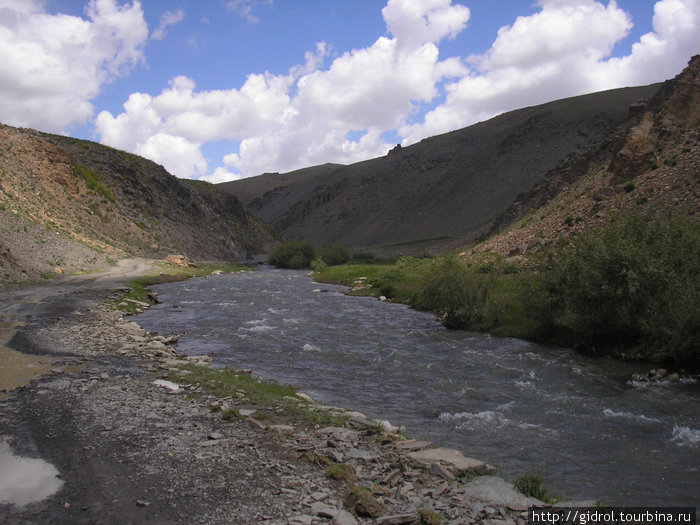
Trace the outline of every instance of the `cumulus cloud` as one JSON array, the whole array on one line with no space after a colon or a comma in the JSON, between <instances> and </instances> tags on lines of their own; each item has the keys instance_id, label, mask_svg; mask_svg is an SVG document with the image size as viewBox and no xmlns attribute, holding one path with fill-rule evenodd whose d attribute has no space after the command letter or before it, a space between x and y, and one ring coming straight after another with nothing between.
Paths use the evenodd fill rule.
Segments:
<instances>
[{"instance_id":1,"label":"cumulus cloud","mask_svg":"<svg viewBox=\"0 0 700 525\"><path fill-rule=\"evenodd\" d=\"M148 33L140 3L136 0L131 4L122 5L112 0L91 0L85 10L87 19L68 15L50 15L43 11L42 2L31 0L3 0L0 4L0 119L9 124L39 128L46 131L63 132L71 125L85 122L93 113L92 100L105 82L126 74L143 59L143 49Z\"/></svg>"},{"instance_id":2,"label":"cumulus cloud","mask_svg":"<svg viewBox=\"0 0 700 525\"><path fill-rule=\"evenodd\" d=\"M455 78L465 74L466 68L458 58L439 59L439 42L454 35L465 27L469 17L469 10L448 0L390 0L382 13L393 38L381 37L369 47L344 53L333 61L327 69L321 69L329 47L324 43L317 44L316 49L306 54L304 64L291 67L286 75L251 74L239 89L196 91L194 81L183 76L171 80L170 87L153 97L140 93L132 95L124 106L125 111L117 116L105 111L97 116L96 129L103 143L136 152L143 152L150 137L159 133L182 137L188 144L189 162L184 164L182 151L170 165L167 159L170 149L166 142L151 144L151 148L161 146L165 149L157 154L165 166L181 177L206 177L211 180L255 175L268 170L285 171L323 162L348 163L384 154L392 145L381 139L382 132L402 125L406 116L414 112L418 103L428 103L439 94L438 83L447 78ZM204 142L222 139L240 140L238 151L224 157L222 167L209 176L196 148Z\"/></svg>"},{"instance_id":3,"label":"cumulus cloud","mask_svg":"<svg viewBox=\"0 0 700 525\"><path fill-rule=\"evenodd\" d=\"M124 111L116 116L105 111L98 115L95 128L103 143L151 157L180 177L195 177L217 182L272 171L286 171L325 162L350 163L385 154L391 146L382 138L387 131L396 132L404 144L477 122L509 110L561 98L610 88L656 82L677 74L692 55L698 52L697 31L700 24L698 0L659 0L654 7L653 31L641 37L626 57L610 58L614 48L632 29L632 19L612 0L539 0L537 12L500 29L489 49L484 54L446 58L439 56L440 43L468 29L470 10L449 0L389 0L382 11L388 33L369 46L342 53L325 66L331 46L322 42L305 55L303 64L292 66L286 74L250 74L241 87L224 90L197 90L194 79L176 76L160 94L133 93L124 105ZM203 143L222 140L235 140L239 145L212 170L201 153ZM242 15L251 16L254 2L241 0L227 5ZM437 100L444 101L423 116L419 111Z\"/></svg>"},{"instance_id":4,"label":"cumulus cloud","mask_svg":"<svg viewBox=\"0 0 700 525\"><path fill-rule=\"evenodd\" d=\"M161 16L159 25L152 33L150 38L154 40L162 40L166 35L168 28L179 23L184 20L185 14L184 10L180 9L174 12L166 11Z\"/></svg>"},{"instance_id":5,"label":"cumulus cloud","mask_svg":"<svg viewBox=\"0 0 700 525\"><path fill-rule=\"evenodd\" d=\"M626 36L632 27L631 18L612 0L606 5L594 0L540 0L541 11L530 16L520 17L511 25L501 28L495 41L485 54L468 57L471 69L468 75L446 86L446 102L428 113L423 122L403 127L400 131L406 145L428 136L462 127L513 109L561 98L613 88L657 82L673 76L681 70L692 55L700 51L697 38L700 8L698 0L661 0L654 5L653 32L645 34L634 44L630 55L618 58L609 57L614 45Z\"/></svg>"}]
</instances>

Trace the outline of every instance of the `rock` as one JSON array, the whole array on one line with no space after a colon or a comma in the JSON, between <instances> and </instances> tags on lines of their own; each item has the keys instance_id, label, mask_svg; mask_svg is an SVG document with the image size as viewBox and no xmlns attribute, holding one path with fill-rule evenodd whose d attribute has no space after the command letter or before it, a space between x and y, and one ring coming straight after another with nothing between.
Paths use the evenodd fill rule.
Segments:
<instances>
[{"instance_id":1,"label":"rock","mask_svg":"<svg viewBox=\"0 0 700 525\"><path fill-rule=\"evenodd\" d=\"M316 502L311 505L311 512L316 516L332 519L338 514L338 509L329 505L320 502Z\"/></svg>"},{"instance_id":2,"label":"rock","mask_svg":"<svg viewBox=\"0 0 700 525\"><path fill-rule=\"evenodd\" d=\"M310 403L312 403L314 402L312 398L308 395L304 393L298 392L297 391L296 396Z\"/></svg>"},{"instance_id":3,"label":"rock","mask_svg":"<svg viewBox=\"0 0 700 525\"><path fill-rule=\"evenodd\" d=\"M399 451L409 452L421 450L428 448L432 448L433 446L432 442L417 440L409 440L396 443L396 446Z\"/></svg>"},{"instance_id":4,"label":"rock","mask_svg":"<svg viewBox=\"0 0 700 525\"><path fill-rule=\"evenodd\" d=\"M224 437L222 433L218 432L212 432L207 435L207 439L212 440L219 440L223 438Z\"/></svg>"},{"instance_id":5,"label":"rock","mask_svg":"<svg viewBox=\"0 0 700 525\"><path fill-rule=\"evenodd\" d=\"M195 355L191 356L186 356L186 361L196 366L207 366L211 363L212 357L205 355Z\"/></svg>"},{"instance_id":6,"label":"rock","mask_svg":"<svg viewBox=\"0 0 700 525\"><path fill-rule=\"evenodd\" d=\"M382 517L378 518L374 521L375 525L403 525L420 524L420 515L413 513L407 513L405 514L400 514Z\"/></svg>"},{"instance_id":7,"label":"rock","mask_svg":"<svg viewBox=\"0 0 700 525\"><path fill-rule=\"evenodd\" d=\"M453 449L439 448L421 450L407 453L407 456L420 465L425 468L431 468L431 464L438 463L445 465L458 476L468 472L472 472L480 475L494 473L495 469L482 461L466 457L460 452Z\"/></svg>"},{"instance_id":8,"label":"rock","mask_svg":"<svg viewBox=\"0 0 700 525\"><path fill-rule=\"evenodd\" d=\"M680 377L678 373L674 373L669 375L666 377L666 380L672 382L676 382L680 380Z\"/></svg>"},{"instance_id":9,"label":"rock","mask_svg":"<svg viewBox=\"0 0 700 525\"><path fill-rule=\"evenodd\" d=\"M54 270L54 274L59 275L63 274L63 272L62 268L58 267L55 267Z\"/></svg>"},{"instance_id":10,"label":"rock","mask_svg":"<svg viewBox=\"0 0 700 525\"><path fill-rule=\"evenodd\" d=\"M163 387L171 391L179 391L181 387L177 384L170 381L159 379L153 381L153 384L159 386Z\"/></svg>"},{"instance_id":11,"label":"rock","mask_svg":"<svg viewBox=\"0 0 700 525\"><path fill-rule=\"evenodd\" d=\"M388 421L384 420L376 420L375 423L380 426L384 429L384 431L391 433L395 433L399 431L399 427L397 427L393 425Z\"/></svg>"},{"instance_id":12,"label":"rock","mask_svg":"<svg viewBox=\"0 0 700 525\"><path fill-rule=\"evenodd\" d=\"M383 295L382 295L380 296L379 296L378 300L381 301L387 301L387 297Z\"/></svg>"},{"instance_id":13,"label":"rock","mask_svg":"<svg viewBox=\"0 0 700 525\"><path fill-rule=\"evenodd\" d=\"M188 262L185 256L180 254L180 255L173 254L166 256L165 261L169 263L180 266L188 266Z\"/></svg>"},{"instance_id":14,"label":"rock","mask_svg":"<svg viewBox=\"0 0 700 525\"><path fill-rule=\"evenodd\" d=\"M451 481L456 478L444 467L438 463L434 463L430 465L430 471L435 474L446 480Z\"/></svg>"},{"instance_id":15,"label":"rock","mask_svg":"<svg viewBox=\"0 0 700 525\"><path fill-rule=\"evenodd\" d=\"M517 506L521 507L540 506L546 505L539 500L526 496L520 492L511 484L497 476L482 476L476 478L456 491L457 492L466 496L488 502L490 505Z\"/></svg>"},{"instance_id":16,"label":"rock","mask_svg":"<svg viewBox=\"0 0 700 525\"><path fill-rule=\"evenodd\" d=\"M215 270L210 274L213 275L219 275L223 274L223 271L221 270Z\"/></svg>"},{"instance_id":17,"label":"rock","mask_svg":"<svg viewBox=\"0 0 700 525\"><path fill-rule=\"evenodd\" d=\"M325 427L315 431L315 434L339 441L348 442L356 441L359 436L358 432L347 428L341 427Z\"/></svg>"},{"instance_id":18,"label":"rock","mask_svg":"<svg viewBox=\"0 0 700 525\"><path fill-rule=\"evenodd\" d=\"M332 525L357 525L357 520L352 514L345 510L339 510L335 516L332 521Z\"/></svg>"},{"instance_id":19,"label":"rock","mask_svg":"<svg viewBox=\"0 0 700 525\"><path fill-rule=\"evenodd\" d=\"M284 434L293 434L294 432L294 427L290 425L277 424L275 425L271 425L269 428L274 431Z\"/></svg>"}]
</instances>

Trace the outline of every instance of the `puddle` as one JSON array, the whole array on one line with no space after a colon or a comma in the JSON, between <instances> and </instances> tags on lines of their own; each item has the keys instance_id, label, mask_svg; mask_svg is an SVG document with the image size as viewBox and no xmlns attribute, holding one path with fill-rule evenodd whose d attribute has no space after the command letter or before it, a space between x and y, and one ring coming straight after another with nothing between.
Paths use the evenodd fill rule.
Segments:
<instances>
[{"instance_id":1,"label":"puddle","mask_svg":"<svg viewBox=\"0 0 700 525\"><path fill-rule=\"evenodd\" d=\"M40 501L54 494L64 483L58 478L59 472L53 465L41 459L15 456L7 442L0 440L0 502L14 504L18 506L22 506Z\"/></svg>"},{"instance_id":2,"label":"puddle","mask_svg":"<svg viewBox=\"0 0 700 525\"><path fill-rule=\"evenodd\" d=\"M7 343L11 339L15 332L15 327L23 325L23 323L15 321L6 321L0 320L0 343Z\"/></svg>"},{"instance_id":3,"label":"puddle","mask_svg":"<svg viewBox=\"0 0 700 525\"><path fill-rule=\"evenodd\" d=\"M7 397L6 392L18 387L26 385L34 378L49 371L50 367L51 358L26 354L21 353L6 347L0 346L0 401Z\"/></svg>"}]
</instances>

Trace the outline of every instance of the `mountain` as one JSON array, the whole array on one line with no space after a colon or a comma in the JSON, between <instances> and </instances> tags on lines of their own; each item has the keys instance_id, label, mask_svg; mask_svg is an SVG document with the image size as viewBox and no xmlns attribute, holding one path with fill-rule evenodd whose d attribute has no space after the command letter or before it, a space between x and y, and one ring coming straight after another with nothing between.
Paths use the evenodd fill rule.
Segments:
<instances>
[{"instance_id":1,"label":"mountain","mask_svg":"<svg viewBox=\"0 0 700 525\"><path fill-rule=\"evenodd\" d=\"M650 215L658 215L681 210L697 217L700 206L700 56L695 56L678 76L663 83L648 103L633 105L628 119L612 133L601 147L582 159L576 157L549 173L529 191L517 196L517 203L506 209L494 222L490 238L472 249L480 251L492 251L506 255L519 254L579 234L587 228L605 224L611 216L626 214L635 211Z\"/></svg>"},{"instance_id":2,"label":"mountain","mask_svg":"<svg viewBox=\"0 0 700 525\"><path fill-rule=\"evenodd\" d=\"M235 196L215 190L212 184L177 179L160 166L143 158L91 142L0 125L0 282L20 281L55 272L84 270L105 265L108 261L127 256L161 257L173 253L181 253L191 258L224 260L243 259L252 254L268 252L277 238L270 226L253 216Z\"/></svg>"},{"instance_id":3,"label":"mountain","mask_svg":"<svg viewBox=\"0 0 700 525\"><path fill-rule=\"evenodd\" d=\"M395 147L386 156L346 166L315 167L281 175L269 174L218 185L223 190L238 196L257 215L277 228L284 237L309 240L317 244L332 242L352 248L368 249L378 254L438 252L449 247L466 245L506 223L506 212L555 173L567 170L567 180L574 180L583 175L602 149L610 147L612 133L657 92L661 84L649 86L619 89L566 99L513 111L463 129L426 139L408 147Z\"/></svg>"}]
</instances>

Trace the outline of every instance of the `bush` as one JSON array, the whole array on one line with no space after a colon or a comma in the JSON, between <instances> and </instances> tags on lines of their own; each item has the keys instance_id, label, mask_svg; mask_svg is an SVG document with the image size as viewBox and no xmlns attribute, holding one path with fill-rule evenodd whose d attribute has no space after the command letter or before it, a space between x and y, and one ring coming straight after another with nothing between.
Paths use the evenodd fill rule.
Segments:
<instances>
[{"instance_id":1,"label":"bush","mask_svg":"<svg viewBox=\"0 0 700 525\"><path fill-rule=\"evenodd\" d=\"M319 251L319 256L327 266L333 266L347 263L350 258L348 251L342 246L334 244L324 244Z\"/></svg>"},{"instance_id":2,"label":"bush","mask_svg":"<svg viewBox=\"0 0 700 525\"><path fill-rule=\"evenodd\" d=\"M587 233L575 241L574 246L550 254L540 274L544 292L536 314L567 343L595 353L632 348L638 357L684 361L700 360L700 285L697 277L700 273L700 231L697 220L685 215L658 219L634 214L613 220L608 227Z\"/></svg>"},{"instance_id":3,"label":"bush","mask_svg":"<svg viewBox=\"0 0 700 525\"><path fill-rule=\"evenodd\" d=\"M277 246L268 259L268 263L279 268L294 269L304 269L309 268L311 263L315 257L315 249L311 243L303 241L289 241L284 242Z\"/></svg>"},{"instance_id":4,"label":"bush","mask_svg":"<svg viewBox=\"0 0 700 525\"><path fill-rule=\"evenodd\" d=\"M483 278L470 271L456 255L448 255L436 259L430 269L430 274L418 293L415 306L422 309L433 311L439 314L444 325L449 328L468 328L481 321L487 300L487 288Z\"/></svg>"}]
</instances>

